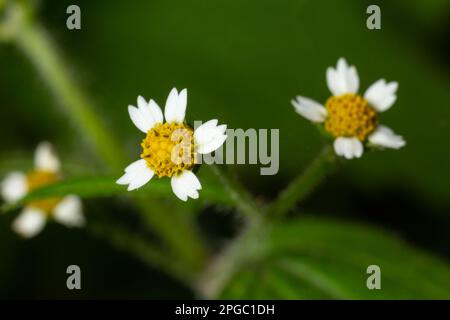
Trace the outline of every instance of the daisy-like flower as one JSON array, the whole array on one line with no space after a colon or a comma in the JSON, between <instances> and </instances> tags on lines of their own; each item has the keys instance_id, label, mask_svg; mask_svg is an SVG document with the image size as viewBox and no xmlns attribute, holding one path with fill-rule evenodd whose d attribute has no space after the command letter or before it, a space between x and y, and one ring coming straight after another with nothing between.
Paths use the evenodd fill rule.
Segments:
<instances>
[{"instance_id":1,"label":"daisy-like flower","mask_svg":"<svg viewBox=\"0 0 450 320\"><path fill-rule=\"evenodd\" d=\"M83 226L85 221L82 211L81 199L75 195L69 195L62 198L52 198L32 201L26 206L14 221L12 227L17 233L26 238L30 238L38 234L44 227L48 218L51 218L60 223L68 227L79 227ZM6 202L13 202L19 200L29 192L37 188L54 183L60 180L60 163L51 146L48 142L42 142L38 146L35 152L34 161L34 169L26 174L18 171L9 173L1 184L1 192L2 196Z\"/></svg>"},{"instance_id":2,"label":"daisy-like flower","mask_svg":"<svg viewBox=\"0 0 450 320\"><path fill-rule=\"evenodd\" d=\"M398 149L406 144L402 136L396 134L389 128L378 123L378 114L387 110L393 105L397 98L396 93L398 86L397 82L387 82L383 79L378 80L367 89L363 96L358 95L359 79L356 68L348 65L344 58L339 58L336 68L328 67L326 74L327 86L333 95L326 101L325 106L309 98L298 95L292 103L297 113L309 120L316 123L323 123L325 129L334 139L334 149L337 155L342 156L347 159L358 158L362 156L365 146Z\"/></svg>"},{"instance_id":3,"label":"daisy-like flower","mask_svg":"<svg viewBox=\"0 0 450 320\"><path fill-rule=\"evenodd\" d=\"M174 87L169 94L165 104L164 117L161 109L154 100L147 101L140 95L137 100L137 108L129 105L128 110L131 120L139 130L146 134L141 144L142 150L141 159L134 162L125 168L125 173L116 183L128 186L129 191L134 190L144 185L151 180L154 176L171 178L171 186L174 193L180 200L185 201L189 198L198 199L201 183L192 171L197 162L198 154L208 154L219 148L223 144L227 137L225 133L227 125L218 125L218 120L214 119L206 122L195 130L185 123L185 115L187 104L187 89L178 92Z\"/></svg>"}]
</instances>

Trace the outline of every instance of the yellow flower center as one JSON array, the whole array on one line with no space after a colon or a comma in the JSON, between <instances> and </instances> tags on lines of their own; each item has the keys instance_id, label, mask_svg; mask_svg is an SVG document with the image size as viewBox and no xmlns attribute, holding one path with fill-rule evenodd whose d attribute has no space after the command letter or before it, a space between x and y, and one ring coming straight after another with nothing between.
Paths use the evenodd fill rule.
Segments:
<instances>
[{"instance_id":1,"label":"yellow flower center","mask_svg":"<svg viewBox=\"0 0 450 320\"><path fill-rule=\"evenodd\" d=\"M150 129L141 144L143 151L140 158L145 159L148 167L153 170L158 177L171 177L179 174L186 169L190 169L196 164L196 153L195 151L193 129L186 125L181 123L161 123Z\"/></svg>"},{"instance_id":2,"label":"yellow flower center","mask_svg":"<svg viewBox=\"0 0 450 320\"><path fill-rule=\"evenodd\" d=\"M28 190L32 191L36 189L56 182L60 180L60 178L57 173L48 171L36 170L28 173L27 178L27 182ZM61 198L49 198L47 199L42 199L33 201L28 204L28 206L36 208L41 210L49 214L55 206L60 202Z\"/></svg>"},{"instance_id":3,"label":"yellow flower center","mask_svg":"<svg viewBox=\"0 0 450 320\"><path fill-rule=\"evenodd\" d=\"M346 94L339 96L333 96L328 99L325 106L328 112L327 118L325 122L325 129L335 137L355 137L362 141L366 139L368 135L374 131L377 125L377 113L369 104L367 100L358 95L350 94Z\"/></svg>"}]
</instances>

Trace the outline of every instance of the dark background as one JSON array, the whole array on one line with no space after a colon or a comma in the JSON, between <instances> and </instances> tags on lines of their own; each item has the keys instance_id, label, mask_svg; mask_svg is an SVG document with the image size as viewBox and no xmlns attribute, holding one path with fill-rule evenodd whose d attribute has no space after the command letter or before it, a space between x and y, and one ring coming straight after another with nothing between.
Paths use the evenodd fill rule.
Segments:
<instances>
[{"instance_id":1,"label":"dark background","mask_svg":"<svg viewBox=\"0 0 450 320\"><path fill-rule=\"evenodd\" d=\"M329 95L325 80L325 70L342 56L357 67L361 81L360 93L379 78L399 81L398 100L392 109L381 116L381 121L406 138L407 146L401 150L367 153L362 159L348 162L298 208L313 215L334 217L343 220L368 222L393 232L415 245L448 260L450 255L449 120L450 113L449 68L449 1L357 1L231 0L111 1L51 1L38 2L40 19L53 36L73 75L89 93L109 127L113 128L120 143L133 159L138 151L140 134L129 121L125 106L134 102L138 94L153 98L162 105L171 87L188 88L189 119L219 118L231 128L280 128L280 172L274 176L259 176L259 166L235 166L251 191L261 199L272 199L317 153L321 145L320 136L314 127L295 113L289 101L298 93L323 102ZM52 223L33 241L20 240L9 228L14 215L3 215L0 220L0 298L192 298L191 291L159 271L149 269L127 253L119 251L82 230L67 231L63 226ZM71 127L31 64L14 45L3 44L0 48L0 174L25 167L37 143L43 140L53 141L63 159L67 159L74 173L91 162L76 128ZM198 217L206 236L219 242L232 234L236 221L232 212L208 207ZM120 200L111 198L84 202L87 215L100 212L121 216L131 210ZM65 268L70 264L79 264L82 270L83 291L67 291ZM66 29L66 7L71 4L79 4L82 14L82 30L70 31ZM366 29L366 9L369 4L379 4L382 14L382 30Z\"/></svg>"}]
</instances>

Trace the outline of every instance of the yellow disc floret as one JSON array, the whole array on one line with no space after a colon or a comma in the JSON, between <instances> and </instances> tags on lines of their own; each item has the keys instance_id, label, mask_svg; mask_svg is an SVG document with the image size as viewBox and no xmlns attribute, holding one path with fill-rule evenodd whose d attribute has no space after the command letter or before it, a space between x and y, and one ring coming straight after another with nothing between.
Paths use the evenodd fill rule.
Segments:
<instances>
[{"instance_id":1,"label":"yellow disc floret","mask_svg":"<svg viewBox=\"0 0 450 320\"><path fill-rule=\"evenodd\" d=\"M328 99L325 106L328 112L327 118L325 122L325 129L335 137L355 137L362 141L364 141L368 135L374 131L377 125L377 113L369 104L365 99L358 95L350 94L346 94L339 96L333 96Z\"/></svg>"},{"instance_id":2,"label":"yellow disc floret","mask_svg":"<svg viewBox=\"0 0 450 320\"><path fill-rule=\"evenodd\" d=\"M27 175L27 182L28 190L31 191L36 189L56 182L60 180L60 178L57 173L49 171L38 170L32 171ZM29 207L33 207L41 210L47 213L50 213L54 207L58 204L61 199L59 198L49 198L47 199L42 199L33 201L28 204Z\"/></svg>"},{"instance_id":3,"label":"yellow disc floret","mask_svg":"<svg viewBox=\"0 0 450 320\"><path fill-rule=\"evenodd\" d=\"M190 169L195 165L196 159L196 153L195 151L193 129L186 125L181 123L161 123L150 129L141 144L143 151L140 158L145 159L148 167L153 170L158 177L170 177L181 173L186 169Z\"/></svg>"}]
</instances>

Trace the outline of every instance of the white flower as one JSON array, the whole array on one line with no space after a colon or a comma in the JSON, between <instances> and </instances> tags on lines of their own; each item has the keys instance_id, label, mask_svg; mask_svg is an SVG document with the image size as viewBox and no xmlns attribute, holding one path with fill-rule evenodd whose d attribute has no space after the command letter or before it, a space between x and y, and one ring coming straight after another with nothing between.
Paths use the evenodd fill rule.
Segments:
<instances>
[{"instance_id":1,"label":"white flower","mask_svg":"<svg viewBox=\"0 0 450 320\"><path fill-rule=\"evenodd\" d=\"M363 97L358 95L359 79L355 66L349 66L344 58L339 58L336 68L328 67L326 74L326 79L328 87L332 94L324 105L306 97L298 96L291 101L297 113L309 120L316 123L323 123L326 131L334 137L334 148L337 155L350 159L362 157L364 145L385 148L399 149L406 144L402 136L395 134L391 129L378 124L378 114L387 110L393 105L397 98L396 93L398 86L397 82L386 83L384 79L378 80L367 89Z\"/></svg>"},{"instance_id":2,"label":"white flower","mask_svg":"<svg viewBox=\"0 0 450 320\"><path fill-rule=\"evenodd\" d=\"M62 198L56 198L37 200L30 202L13 222L12 229L25 238L30 238L38 234L44 227L48 218L51 217L56 221L68 227L80 227L84 225L85 221L82 212L80 197L73 195L69 195ZM60 164L59 160L55 154L51 145L47 142L42 142L38 146L35 152L34 161L34 170L27 174L19 172L12 172L8 174L1 184L1 192L2 196L6 202L14 202L25 196L28 192L51 183L58 181Z\"/></svg>"},{"instance_id":3,"label":"white flower","mask_svg":"<svg viewBox=\"0 0 450 320\"><path fill-rule=\"evenodd\" d=\"M206 122L199 127L195 131L185 123L185 116L187 104L187 90L185 89L178 93L177 89L173 88L167 98L164 111L164 118L160 107L152 99L148 102L140 95L137 100L137 108L133 106L128 107L130 118L137 128L146 134L141 144L142 150L141 159L132 163L125 168L125 173L115 183L127 185L129 191L139 188L149 182L154 176L171 178L171 186L174 193L179 199L185 201L189 198L197 199L202 185L192 170L196 164L197 155L210 153L220 148L226 139L226 125L218 125L218 120L214 119Z\"/></svg>"}]
</instances>

